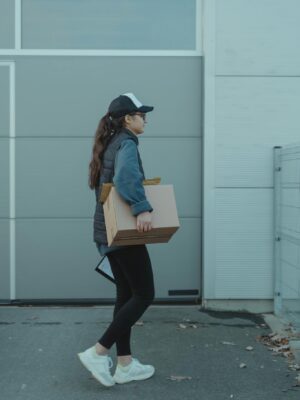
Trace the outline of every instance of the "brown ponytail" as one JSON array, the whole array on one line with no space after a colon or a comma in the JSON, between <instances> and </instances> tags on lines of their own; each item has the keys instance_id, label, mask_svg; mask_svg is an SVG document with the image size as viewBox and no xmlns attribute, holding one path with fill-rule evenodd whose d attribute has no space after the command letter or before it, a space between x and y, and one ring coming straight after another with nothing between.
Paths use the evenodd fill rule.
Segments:
<instances>
[{"instance_id":1,"label":"brown ponytail","mask_svg":"<svg viewBox=\"0 0 300 400\"><path fill-rule=\"evenodd\" d=\"M92 157L89 166L89 180L88 185L93 191L98 184L101 168L101 160L104 152L112 135L116 134L122 129L124 122L124 116L117 118L112 118L108 111L100 120L95 134L93 147L92 152Z\"/></svg>"}]
</instances>

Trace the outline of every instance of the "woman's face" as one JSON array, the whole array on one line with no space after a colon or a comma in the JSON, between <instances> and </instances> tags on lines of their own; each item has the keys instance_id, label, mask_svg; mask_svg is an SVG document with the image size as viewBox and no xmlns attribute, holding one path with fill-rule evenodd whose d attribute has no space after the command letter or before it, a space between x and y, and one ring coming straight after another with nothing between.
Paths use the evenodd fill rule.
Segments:
<instances>
[{"instance_id":1,"label":"woman's face","mask_svg":"<svg viewBox=\"0 0 300 400\"><path fill-rule=\"evenodd\" d=\"M138 112L134 115L129 115L128 113L125 117L125 127L130 130L137 135L138 135L144 132L144 127L146 123L145 118L146 118L146 114Z\"/></svg>"}]
</instances>

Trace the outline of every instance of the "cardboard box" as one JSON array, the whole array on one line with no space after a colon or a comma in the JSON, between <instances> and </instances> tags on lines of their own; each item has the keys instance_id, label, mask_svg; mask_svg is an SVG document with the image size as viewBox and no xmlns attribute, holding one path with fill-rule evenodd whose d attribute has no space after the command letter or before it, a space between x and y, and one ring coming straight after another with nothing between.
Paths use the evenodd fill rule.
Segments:
<instances>
[{"instance_id":1,"label":"cardboard box","mask_svg":"<svg viewBox=\"0 0 300 400\"><path fill-rule=\"evenodd\" d=\"M108 242L108 246L115 245L124 245L154 243L164 243L169 241L173 234L177 231L180 226L177 211L174 193L173 185L161 185L157 184L151 185L144 185L146 197L153 209L152 213L152 230L145 232L139 232L136 227L137 221L137 217L132 215L131 208L120 196L114 186L111 187L108 195L103 205L106 228Z\"/></svg>"}]
</instances>

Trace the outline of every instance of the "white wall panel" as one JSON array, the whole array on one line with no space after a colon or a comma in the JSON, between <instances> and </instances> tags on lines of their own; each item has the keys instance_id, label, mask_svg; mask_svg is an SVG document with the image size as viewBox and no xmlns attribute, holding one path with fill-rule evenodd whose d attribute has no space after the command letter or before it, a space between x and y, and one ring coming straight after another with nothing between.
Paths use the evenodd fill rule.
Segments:
<instances>
[{"instance_id":1,"label":"white wall panel","mask_svg":"<svg viewBox=\"0 0 300 400\"><path fill-rule=\"evenodd\" d=\"M300 33L300 2L295 0L216 0L216 75L299 75L300 67L299 41Z\"/></svg>"},{"instance_id":2,"label":"white wall panel","mask_svg":"<svg viewBox=\"0 0 300 400\"><path fill-rule=\"evenodd\" d=\"M217 77L216 82L216 144L244 144L242 145L255 144L260 145L267 144L271 147L275 145L282 145L294 142L299 141L300 124L299 111L300 85L300 77L283 77L279 78L273 77Z\"/></svg>"},{"instance_id":3,"label":"white wall panel","mask_svg":"<svg viewBox=\"0 0 300 400\"><path fill-rule=\"evenodd\" d=\"M273 257L273 189L227 189L216 189L216 250L215 289L214 298L261 299L273 298L273 268L274 264Z\"/></svg>"},{"instance_id":4,"label":"white wall panel","mask_svg":"<svg viewBox=\"0 0 300 400\"><path fill-rule=\"evenodd\" d=\"M216 134L215 138L216 154L216 169L215 174L217 187L273 187L273 146L279 146L299 140L300 125L299 114L300 78L234 77L217 77L216 82Z\"/></svg>"}]
</instances>

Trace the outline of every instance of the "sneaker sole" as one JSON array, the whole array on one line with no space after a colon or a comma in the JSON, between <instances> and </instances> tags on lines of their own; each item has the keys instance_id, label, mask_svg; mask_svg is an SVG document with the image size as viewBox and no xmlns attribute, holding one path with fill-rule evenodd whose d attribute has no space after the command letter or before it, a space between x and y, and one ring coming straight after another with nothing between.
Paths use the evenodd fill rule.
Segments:
<instances>
[{"instance_id":1,"label":"sneaker sole","mask_svg":"<svg viewBox=\"0 0 300 400\"><path fill-rule=\"evenodd\" d=\"M103 380L101 376L99 375L95 375L93 371L90 368L86 362L85 363L84 354L82 353L77 353L78 357L82 364L92 375L96 380L105 386L108 387L114 386L115 383L108 383L107 381Z\"/></svg>"},{"instance_id":2,"label":"sneaker sole","mask_svg":"<svg viewBox=\"0 0 300 400\"><path fill-rule=\"evenodd\" d=\"M136 381L148 379L154 375L155 369L149 376L149 373L145 374L138 377L134 377L126 380L120 380L117 378L113 377L114 381L119 384L127 383L132 381Z\"/></svg>"}]
</instances>

